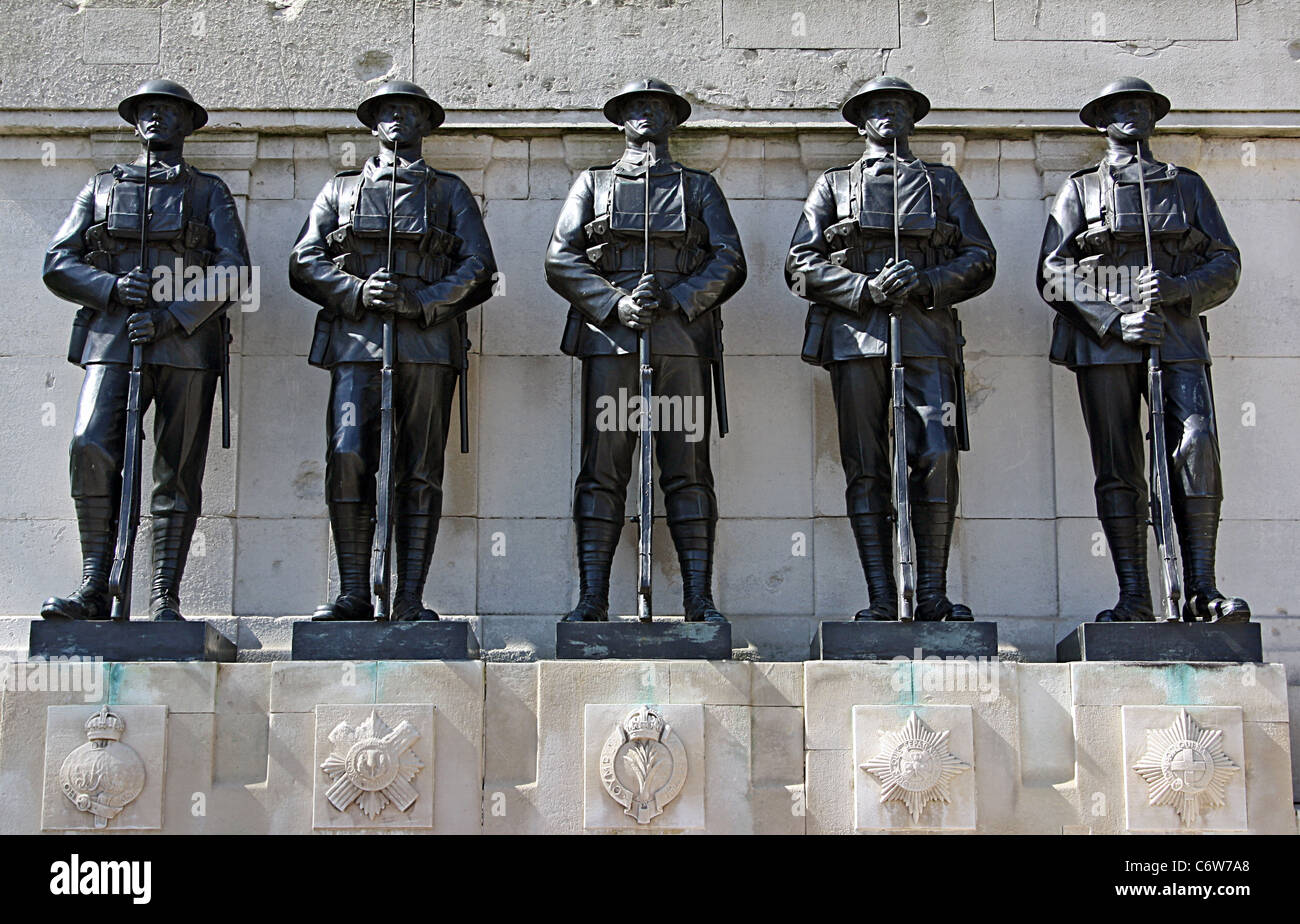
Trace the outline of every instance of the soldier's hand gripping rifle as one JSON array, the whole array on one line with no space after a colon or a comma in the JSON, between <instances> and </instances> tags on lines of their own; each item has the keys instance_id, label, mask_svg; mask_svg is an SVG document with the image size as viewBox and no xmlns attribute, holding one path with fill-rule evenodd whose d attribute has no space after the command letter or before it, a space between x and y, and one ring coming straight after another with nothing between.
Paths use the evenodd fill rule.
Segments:
<instances>
[{"instance_id":1,"label":"soldier's hand gripping rifle","mask_svg":"<svg viewBox=\"0 0 1300 924\"><path fill-rule=\"evenodd\" d=\"M652 622L652 534L653 512L652 429L652 374L649 328L642 328L638 333L639 377L641 408L639 439L638 524L638 619L643 622ZM650 273L650 247L651 193L650 160L646 159L644 181L644 212L643 243L644 247L643 278Z\"/></svg>"},{"instance_id":2,"label":"soldier's hand gripping rifle","mask_svg":"<svg viewBox=\"0 0 1300 924\"><path fill-rule=\"evenodd\" d=\"M898 551L896 575L898 597L897 604L899 621L910 622L914 619L913 604L915 593L915 564L910 512L906 426L905 386L901 332L901 306L892 306L890 314L891 410L893 437L891 470ZM899 168L897 138L893 138L893 229L894 263L899 264L901 255L899 222Z\"/></svg>"},{"instance_id":3,"label":"soldier's hand gripping rifle","mask_svg":"<svg viewBox=\"0 0 1300 924\"><path fill-rule=\"evenodd\" d=\"M1152 489L1150 497L1151 516L1160 558L1163 589L1161 607L1165 619L1171 622L1179 620L1179 599L1181 595L1181 579L1179 558L1174 539L1171 484L1168 461L1162 371L1159 345L1148 345L1147 369L1150 458ZM1141 158L1141 141L1138 145L1137 167L1147 270L1154 271L1149 212L1145 191L1144 169Z\"/></svg>"},{"instance_id":4,"label":"soldier's hand gripping rifle","mask_svg":"<svg viewBox=\"0 0 1300 924\"><path fill-rule=\"evenodd\" d=\"M382 343L380 437L380 458L377 479L376 524L372 547L372 587L376 600L376 619L383 620L390 619L390 594L391 561L390 552L393 528L393 468L394 414L393 403L394 315L387 311L383 314ZM388 211L388 226L385 271L390 271L393 263L393 242L398 158L395 148L392 157Z\"/></svg>"},{"instance_id":5,"label":"soldier's hand gripping rifle","mask_svg":"<svg viewBox=\"0 0 1300 924\"><path fill-rule=\"evenodd\" d=\"M131 609L133 560L140 516L143 440L141 393L143 357L143 343L133 343L128 385L124 455L114 557L109 578L109 591L112 597L111 620L129 621ZM148 275L148 229L151 153L150 143L147 136L144 140L145 166L139 209L140 236L139 247L139 267ZM146 299L145 311L149 304Z\"/></svg>"}]
</instances>

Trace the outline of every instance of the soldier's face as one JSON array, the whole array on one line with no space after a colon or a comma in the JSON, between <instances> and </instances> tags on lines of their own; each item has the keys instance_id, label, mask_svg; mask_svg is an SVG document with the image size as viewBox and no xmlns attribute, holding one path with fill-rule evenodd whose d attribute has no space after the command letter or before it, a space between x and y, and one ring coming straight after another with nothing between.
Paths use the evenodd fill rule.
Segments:
<instances>
[{"instance_id":1,"label":"soldier's face","mask_svg":"<svg viewBox=\"0 0 1300 924\"><path fill-rule=\"evenodd\" d=\"M667 101L659 97L647 94L630 98L623 106L621 115L625 137L629 140L637 142L649 140L661 144L676 126L675 112Z\"/></svg>"},{"instance_id":2,"label":"soldier's face","mask_svg":"<svg viewBox=\"0 0 1300 924\"><path fill-rule=\"evenodd\" d=\"M145 98L136 106L135 117L136 131L143 140L147 140L152 148L165 149L179 145L192 129L192 118L187 106L166 98Z\"/></svg>"},{"instance_id":3,"label":"soldier's face","mask_svg":"<svg viewBox=\"0 0 1300 924\"><path fill-rule=\"evenodd\" d=\"M428 119L423 106L410 100L397 99L381 102L376 109L376 126L372 133L380 138L380 142L398 147L419 144L428 128Z\"/></svg>"},{"instance_id":4,"label":"soldier's face","mask_svg":"<svg viewBox=\"0 0 1300 924\"><path fill-rule=\"evenodd\" d=\"M881 93L871 97L862 109L863 125L859 128L860 133L878 142L889 142L896 138L905 139L913 132L914 120L910 101L903 94Z\"/></svg>"},{"instance_id":5,"label":"soldier's face","mask_svg":"<svg viewBox=\"0 0 1300 924\"><path fill-rule=\"evenodd\" d=\"M1104 112L1105 132L1111 138L1124 141L1144 140L1150 137L1155 127L1154 107L1150 99L1143 95L1118 96L1105 105Z\"/></svg>"}]
</instances>

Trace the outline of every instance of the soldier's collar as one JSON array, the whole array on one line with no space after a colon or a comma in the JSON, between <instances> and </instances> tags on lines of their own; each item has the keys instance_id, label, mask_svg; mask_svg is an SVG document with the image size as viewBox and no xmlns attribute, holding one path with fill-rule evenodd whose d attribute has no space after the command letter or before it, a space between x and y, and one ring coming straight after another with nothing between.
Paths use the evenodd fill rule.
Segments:
<instances>
[{"instance_id":1,"label":"soldier's collar","mask_svg":"<svg viewBox=\"0 0 1300 924\"><path fill-rule=\"evenodd\" d=\"M1108 155L1101 163L1101 167L1113 177L1123 180L1136 181L1138 157L1134 154L1118 159L1111 159ZM1141 160L1143 178L1162 177L1172 172L1170 164L1146 157Z\"/></svg>"},{"instance_id":2,"label":"soldier's collar","mask_svg":"<svg viewBox=\"0 0 1300 924\"><path fill-rule=\"evenodd\" d=\"M176 182L186 176L188 172L188 165L182 160L173 165L160 164L156 162L152 163L149 172L149 179L151 184ZM143 182L145 171L144 165L133 163L115 165L113 169L116 177L120 180Z\"/></svg>"},{"instance_id":3,"label":"soldier's collar","mask_svg":"<svg viewBox=\"0 0 1300 924\"><path fill-rule=\"evenodd\" d=\"M874 176L883 172L889 173L895 160L891 151L881 155L866 153L859 159L864 173ZM905 166L911 166L919 163L919 157L913 155L911 159L904 156L899 156L898 161Z\"/></svg>"},{"instance_id":4,"label":"soldier's collar","mask_svg":"<svg viewBox=\"0 0 1300 924\"><path fill-rule=\"evenodd\" d=\"M645 172L646 153L626 148L621 158L614 164L613 169L616 174L623 176L642 176ZM657 176L681 171L682 165L668 157L655 162L650 169L650 175Z\"/></svg>"},{"instance_id":5,"label":"soldier's collar","mask_svg":"<svg viewBox=\"0 0 1300 924\"><path fill-rule=\"evenodd\" d=\"M412 161L408 161L398 157L397 162L399 174L402 179L410 178L413 182L422 179L429 173L430 169L422 157ZM380 156L376 154L366 161L363 171L366 179L373 180L386 178L391 175L391 165L381 161Z\"/></svg>"}]
</instances>

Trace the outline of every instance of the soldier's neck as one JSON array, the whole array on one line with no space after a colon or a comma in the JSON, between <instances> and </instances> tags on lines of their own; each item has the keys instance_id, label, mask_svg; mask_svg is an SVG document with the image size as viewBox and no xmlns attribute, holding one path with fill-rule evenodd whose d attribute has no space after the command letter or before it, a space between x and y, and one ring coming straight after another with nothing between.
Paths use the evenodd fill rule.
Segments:
<instances>
[{"instance_id":1,"label":"soldier's neck","mask_svg":"<svg viewBox=\"0 0 1300 924\"><path fill-rule=\"evenodd\" d=\"M178 166L182 161L183 148L179 146L162 149L151 147L149 153L149 163L154 166L171 167ZM145 166L145 152L143 148L135 164Z\"/></svg>"},{"instance_id":2,"label":"soldier's neck","mask_svg":"<svg viewBox=\"0 0 1300 924\"><path fill-rule=\"evenodd\" d=\"M866 157L871 158L876 158L888 155L892 156L894 152L894 144L892 139L887 141L866 137L865 141L866 147ZM899 159L909 161L914 159L907 139L899 137L897 145L897 151Z\"/></svg>"},{"instance_id":3,"label":"soldier's neck","mask_svg":"<svg viewBox=\"0 0 1300 924\"><path fill-rule=\"evenodd\" d=\"M625 155L629 155L638 162L647 162L653 165L664 162L670 162L672 158L667 140L642 139L644 140L627 140Z\"/></svg>"},{"instance_id":4,"label":"soldier's neck","mask_svg":"<svg viewBox=\"0 0 1300 924\"><path fill-rule=\"evenodd\" d=\"M403 162L412 163L422 158L422 143L416 143L399 145L395 148L382 144L379 153L379 160L382 165L389 165L393 162L394 152Z\"/></svg>"},{"instance_id":5,"label":"soldier's neck","mask_svg":"<svg viewBox=\"0 0 1300 924\"><path fill-rule=\"evenodd\" d=\"M1126 163L1138 154L1140 144L1141 158L1149 161L1153 159L1148 139L1117 138L1107 135L1107 161L1111 163Z\"/></svg>"}]
</instances>

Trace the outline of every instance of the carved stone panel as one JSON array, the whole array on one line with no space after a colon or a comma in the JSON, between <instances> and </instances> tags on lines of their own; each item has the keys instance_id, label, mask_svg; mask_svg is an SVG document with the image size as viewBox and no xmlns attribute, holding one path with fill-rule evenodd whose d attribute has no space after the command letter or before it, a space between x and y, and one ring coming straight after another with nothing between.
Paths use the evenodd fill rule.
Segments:
<instances>
[{"instance_id":1,"label":"carved stone panel","mask_svg":"<svg viewBox=\"0 0 1300 924\"><path fill-rule=\"evenodd\" d=\"M975 763L971 708L966 706L861 706L853 706L855 826L858 831L909 830L974 830L976 826Z\"/></svg>"},{"instance_id":2,"label":"carved stone panel","mask_svg":"<svg viewBox=\"0 0 1300 924\"><path fill-rule=\"evenodd\" d=\"M42 830L153 830L162 829L167 706L103 706L51 706L47 710Z\"/></svg>"},{"instance_id":3,"label":"carved stone panel","mask_svg":"<svg viewBox=\"0 0 1300 924\"><path fill-rule=\"evenodd\" d=\"M316 757L311 763L313 774L313 829L388 828L431 828L433 824L434 706L429 704L316 705Z\"/></svg>"},{"instance_id":4,"label":"carved stone panel","mask_svg":"<svg viewBox=\"0 0 1300 924\"><path fill-rule=\"evenodd\" d=\"M1126 830L1137 832L1172 831L1243 831L1248 830L1242 708L1236 707L1154 706L1123 706L1122 711Z\"/></svg>"},{"instance_id":5,"label":"carved stone panel","mask_svg":"<svg viewBox=\"0 0 1300 924\"><path fill-rule=\"evenodd\" d=\"M689 829L705 827L704 802L705 759L703 705L587 704L584 715L584 827L588 829Z\"/></svg>"}]
</instances>

